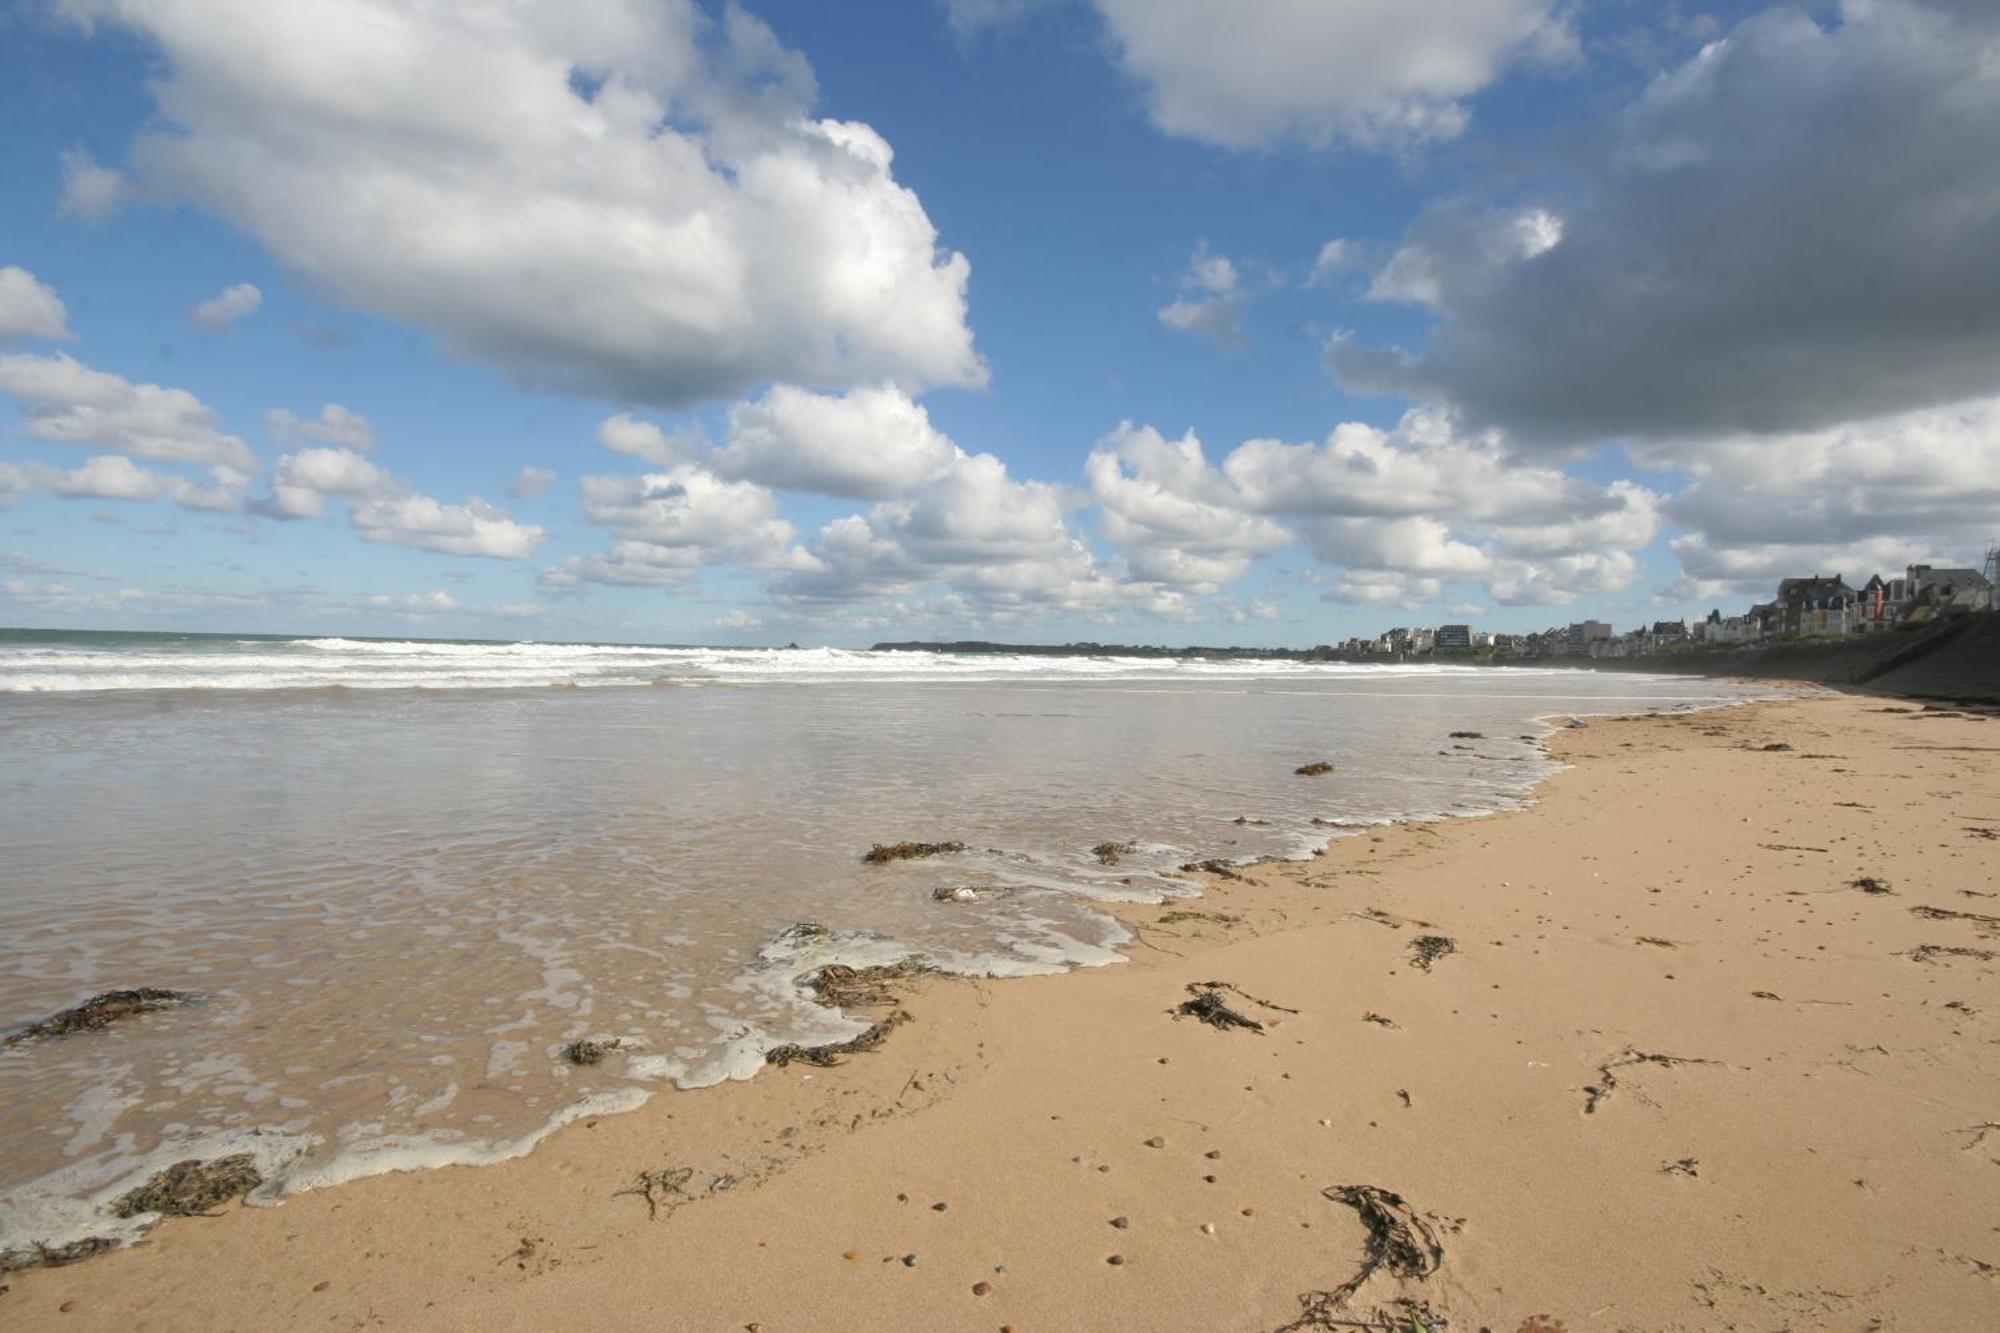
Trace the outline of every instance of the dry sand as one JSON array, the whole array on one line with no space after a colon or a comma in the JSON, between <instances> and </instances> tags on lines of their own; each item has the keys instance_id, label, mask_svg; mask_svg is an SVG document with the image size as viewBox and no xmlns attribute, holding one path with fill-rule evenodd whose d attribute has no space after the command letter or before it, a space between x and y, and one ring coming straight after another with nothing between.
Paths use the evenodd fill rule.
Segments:
<instances>
[{"instance_id":1,"label":"dry sand","mask_svg":"<svg viewBox=\"0 0 2000 1333\"><path fill-rule=\"evenodd\" d=\"M1141 935L1129 965L1024 982L925 981L903 991L913 1017L879 1050L826 1070L799 1065L567 1129L526 1159L500 1166L378 1178L265 1207L163 1224L143 1246L62 1269L10 1274L0 1320L7 1329L582 1328L677 1330L1277 1330L1360 1271L1369 1239L1359 1210L1323 1191L1360 1184L1401 1194L1434 1228L1444 1259L1428 1276L1375 1272L1323 1327L1357 1328L1406 1299L1461 1330L2000 1329L2000 930L1992 921L2000 905L2000 719L1917 712L1880 700L1827 696L1675 718L1597 721L1554 742L1572 764L1529 811L1354 837L1309 863L1261 867L1191 903L1128 910ZM1191 982L1227 981L1294 1014L1222 993L1263 1032L1169 1017ZM1431 933L1456 942L1427 972L1412 965L1412 940ZM663 1171L658 1219L631 1186L640 1171Z\"/></svg>"}]
</instances>

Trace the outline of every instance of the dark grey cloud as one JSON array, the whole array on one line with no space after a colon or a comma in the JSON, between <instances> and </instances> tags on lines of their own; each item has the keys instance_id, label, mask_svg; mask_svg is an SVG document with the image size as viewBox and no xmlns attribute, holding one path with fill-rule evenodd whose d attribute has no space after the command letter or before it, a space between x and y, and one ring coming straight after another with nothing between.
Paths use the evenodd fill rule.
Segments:
<instances>
[{"instance_id":1,"label":"dark grey cloud","mask_svg":"<svg viewBox=\"0 0 2000 1333\"><path fill-rule=\"evenodd\" d=\"M1452 402L1472 424L1504 425L1521 445L1568 445L1597 438L1682 439L1806 430L2000 391L2000 22L1991 3L1852 0L1821 23L1795 9L1774 9L1748 19L1643 90L1563 179L1534 199L1456 200L1431 210L1376 279L1374 296L1429 305L1439 324L1415 352L1335 341L1326 368L1349 389Z\"/></svg>"}]
</instances>

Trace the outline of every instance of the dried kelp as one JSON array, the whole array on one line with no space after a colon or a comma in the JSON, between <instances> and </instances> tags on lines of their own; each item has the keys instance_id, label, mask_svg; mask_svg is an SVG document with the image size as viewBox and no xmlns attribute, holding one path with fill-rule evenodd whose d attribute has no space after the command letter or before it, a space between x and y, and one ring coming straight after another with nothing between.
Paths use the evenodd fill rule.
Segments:
<instances>
[{"instance_id":1,"label":"dried kelp","mask_svg":"<svg viewBox=\"0 0 2000 1333\"><path fill-rule=\"evenodd\" d=\"M874 844L862 859L868 864L884 864L900 860L919 859L966 851L966 843L955 841L934 843L905 841L892 844Z\"/></svg>"},{"instance_id":2,"label":"dried kelp","mask_svg":"<svg viewBox=\"0 0 2000 1333\"><path fill-rule=\"evenodd\" d=\"M1107 840L1092 847L1092 853L1099 863L1108 866L1117 865L1124 856L1137 851L1136 841L1111 841Z\"/></svg>"},{"instance_id":3,"label":"dried kelp","mask_svg":"<svg viewBox=\"0 0 2000 1333\"><path fill-rule=\"evenodd\" d=\"M22 1028L0 1040L0 1045L8 1046L102 1029L124 1018L190 1003L202 998L194 993L147 987L109 991L96 995L82 1003Z\"/></svg>"},{"instance_id":4,"label":"dried kelp","mask_svg":"<svg viewBox=\"0 0 2000 1333\"><path fill-rule=\"evenodd\" d=\"M35 1267L60 1267L75 1263L119 1247L119 1242L111 1237L93 1236L55 1246L34 1242L29 1248L0 1251L0 1274Z\"/></svg>"},{"instance_id":5,"label":"dried kelp","mask_svg":"<svg viewBox=\"0 0 2000 1333\"><path fill-rule=\"evenodd\" d=\"M1638 1065L1648 1064L1671 1068L1686 1065L1716 1065L1722 1063L1712 1059L1696 1057L1682 1057L1660 1053L1644 1052L1628 1047L1599 1064L1599 1082L1583 1089L1586 1094L1585 1114L1594 1114L1599 1104L1610 1096L1618 1081L1615 1070Z\"/></svg>"},{"instance_id":6,"label":"dried kelp","mask_svg":"<svg viewBox=\"0 0 2000 1333\"><path fill-rule=\"evenodd\" d=\"M905 959L896 963L857 968L841 964L827 964L804 981L822 1003L844 1009L893 1004L898 998L888 983L933 973L935 969L912 959Z\"/></svg>"},{"instance_id":7,"label":"dried kelp","mask_svg":"<svg viewBox=\"0 0 2000 1333\"><path fill-rule=\"evenodd\" d=\"M1983 962L1992 961L1997 955L1992 951L1967 947L1924 944L1916 947L1903 955L1916 962L1927 963L1938 957L1964 957Z\"/></svg>"},{"instance_id":8,"label":"dried kelp","mask_svg":"<svg viewBox=\"0 0 2000 1333\"><path fill-rule=\"evenodd\" d=\"M632 1185L613 1193L613 1197L636 1195L643 1197L649 1209L649 1220L656 1219L663 1205L670 1211L689 1200L684 1188L693 1176L693 1168L664 1168L637 1172Z\"/></svg>"},{"instance_id":9,"label":"dried kelp","mask_svg":"<svg viewBox=\"0 0 2000 1333\"><path fill-rule=\"evenodd\" d=\"M585 1038L572 1041L561 1049L561 1056L573 1066L593 1066L599 1064L607 1054L623 1049L625 1044L622 1040L614 1038L601 1040Z\"/></svg>"},{"instance_id":10,"label":"dried kelp","mask_svg":"<svg viewBox=\"0 0 2000 1333\"><path fill-rule=\"evenodd\" d=\"M1412 940L1409 947L1412 953L1412 965L1420 970L1428 973L1436 961L1456 952L1456 944L1451 938L1438 935L1423 935Z\"/></svg>"},{"instance_id":11,"label":"dried kelp","mask_svg":"<svg viewBox=\"0 0 2000 1333\"><path fill-rule=\"evenodd\" d=\"M1319 776L1334 772L1334 765L1326 761L1314 761L1297 767L1294 771L1295 775L1304 776Z\"/></svg>"},{"instance_id":12,"label":"dried kelp","mask_svg":"<svg viewBox=\"0 0 2000 1333\"><path fill-rule=\"evenodd\" d=\"M873 1051L883 1044L890 1032L912 1018L906 1011L896 1010L882 1020L874 1023L861 1034L845 1041L808 1047L789 1042L766 1053L766 1063L783 1066L796 1062L829 1068L840 1063L839 1056Z\"/></svg>"},{"instance_id":13,"label":"dried kelp","mask_svg":"<svg viewBox=\"0 0 2000 1333\"><path fill-rule=\"evenodd\" d=\"M1892 895L1894 891L1888 882L1872 876L1863 876L1850 881L1850 887L1871 895Z\"/></svg>"},{"instance_id":14,"label":"dried kelp","mask_svg":"<svg viewBox=\"0 0 2000 1333\"><path fill-rule=\"evenodd\" d=\"M1191 982L1186 989L1192 998L1179 1004L1172 1012L1175 1017L1192 1017L1219 1029L1239 1028L1261 1033L1266 1028L1264 1024L1230 1007L1222 997L1223 992L1228 992L1265 1009L1288 1014L1297 1014L1297 1010L1255 997L1226 981Z\"/></svg>"},{"instance_id":15,"label":"dried kelp","mask_svg":"<svg viewBox=\"0 0 2000 1333\"><path fill-rule=\"evenodd\" d=\"M121 1219L156 1213L165 1216L214 1216L217 1206L244 1195L264 1182L251 1154L228 1155L211 1161L192 1159L175 1163L113 1202L112 1212Z\"/></svg>"},{"instance_id":16,"label":"dried kelp","mask_svg":"<svg viewBox=\"0 0 2000 1333\"><path fill-rule=\"evenodd\" d=\"M1227 880L1237 880L1242 878L1233 864L1226 859L1218 858L1211 858L1200 861L1185 863L1179 868L1184 872L1204 872Z\"/></svg>"},{"instance_id":17,"label":"dried kelp","mask_svg":"<svg viewBox=\"0 0 2000 1333\"><path fill-rule=\"evenodd\" d=\"M1449 732L1449 739L1473 740L1484 739L1483 733L1476 731L1461 730Z\"/></svg>"},{"instance_id":18,"label":"dried kelp","mask_svg":"<svg viewBox=\"0 0 2000 1333\"><path fill-rule=\"evenodd\" d=\"M1293 1333L1315 1329L1374 1329L1404 1333L1412 1329L1441 1330L1446 1322L1414 1298L1402 1297L1367 1319L1356 1319L1345 1313L1347 1303L1376 1274L1385 1270L1398 1279L1422 1280L1437 1272L1445 1259L1444 1248L1431 1222L1393 1191L1367 1185L1339 1185L1322 1190L1322 1196L1355 1209L1368 1233L1360 1266L1352 1276L1334 1288L1300 1294L1301 1315L1276 1333Z\"/></svg>"},{"instance_id":19,"label":"dried kelp","mask_svg":"<svg viewBox=\"0 0 2000 1333\"><path fill-rule=\"evenodd\" d=\"M1982 935L1989 935L2000 929L2000 917L1985 914L1973 913L1922 905L1909 909L1913 914L1932 920L1953 920L1969 922L1975 926Z\"/></svg>"}]
</instances>

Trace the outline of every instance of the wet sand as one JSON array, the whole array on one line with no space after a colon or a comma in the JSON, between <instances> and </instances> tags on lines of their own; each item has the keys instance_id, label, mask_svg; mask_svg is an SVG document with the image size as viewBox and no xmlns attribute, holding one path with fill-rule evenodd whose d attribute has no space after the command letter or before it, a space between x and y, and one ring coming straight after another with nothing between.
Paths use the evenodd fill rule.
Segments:
<instances>
[{"instance_id":1,"label":"wet sand","mask_svg":"<svg viewBox=\"0 0 2000 1333\"><path fill-rule=\"evenodd\" d=\"M168 1221L144 1245L72 1266L5 1275L0 1325L68 1329L464 1328L1202 1330L1375 1327L1397 1308L1458 1331L2000 1328L2000 829L2000 718L1929 713L1877 699L1825 696L1680 717L1595 721L1552 742L1573 767L1546 784L1534 809L1348 838L1311 862L1253 868L1193 902L1118 909L1140 932L1129 964L1044 979L898 982L905 1021L880 1048L827 1069L803 1064L570 1127L518 1162L377 1178L215 1218ZM1425 1229L1315 1323L1296 1324L1313 1292L1334 1293L1364 1269L1370 1233L1351 1185L1403 1197ZM1223 1005L1264 1026L1220 1028L1172 1012L1209 980ZM1421 935L1454 942L1427 970L1413 964Z\"/></svg>"}]
</instances>

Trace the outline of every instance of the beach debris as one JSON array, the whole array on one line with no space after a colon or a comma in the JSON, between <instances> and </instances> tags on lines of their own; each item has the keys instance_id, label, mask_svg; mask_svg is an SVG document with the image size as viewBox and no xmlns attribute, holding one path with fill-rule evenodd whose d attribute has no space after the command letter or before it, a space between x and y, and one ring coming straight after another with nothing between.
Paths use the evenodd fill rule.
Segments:
<instances>
[{"instance_id":1,"label":"beach debris","mask_svg":"<svg viewBox=\"0 0 2000 1333\"><path fill-rule=\"evenodd\" d=\"M1925 944L1908 951L1902 955L1920 963L1927 963L1939 957L1967 957L1981 962L1992 961L1997 955L1992 951L1968 947Z\"/></svg>"},{"instance_id":2,"label":"beach debris","mask_svg":"<svg viewBox=\"0 0 2000 1333\"><path fill-rule=\"evenodd\" d=\"M1334 765L1326 761L1313 761L1295 768L1294 774L1300 776L1318 776L1334 772Z\"/></svg>"},{"instance_id":3,"label":"beach debris","mask_svg":"<svg viewBox=\"0 0 2000 1333\"><path fill-rule=\"evenodd\" d=\"M0 1046L9 1046L101 1029L127 1017L191 1003L203 998L195 993L158 988L144 987L104 992L0 1038Z\"/></svg>"},{"instance_id":4,"label":"beach debris","mask_svg":"<svg viewBox=\"0 0 2000 1333\"><path fill-rule=\"evenodd\" d=\"M1206 922L1225 925L1240 924L1244 918L1234 914L1183 909L1176 909L1163 913L1158 919L1158 924L1168 925L1192 922Z\"/></svg>"},{"instance_id":5,"label":"beach debris","mask_svg":"<svg viewBox=\"0 0 2000 1333\"><path fill-rule=\"evenodd\" d=\"M1242 878L1233 864L1225 858L1210 858L1205 860L1185 863L1179 868L1184 872L1204 872L1224 879L1235 880Z\"/></svg>"},{"instance_id":6,"label":"beach debris","mask_svg":"<svg viewBox=\"0 0 2000 1333\"><path fill-rule=\"evenodd\" d=\"M1271 823L1269 820L1240 815L1232 819L1231 823L1240 826L1269 827Z\"/></svg>"},{"instance_id":7,"label":"beach debris","mask_svg":"<svg viewBox=\"0 0 2000 1333\"><path fill-rule=\"evenodd\" d=\"M1448 937L1437 935L1423 935L1412 940L1409 947L1413 955L1412 965L1428 974L1436 961L1457 951L1456 943Z\"/></svg>"},{"instance_id":8,"label":"beach debris","mask_svg":"<svg viewBox=\"0 0 2000 1333\"><path fill-rule=\"evenodd\" d=\"M28 1248L0 1251L0 1274L35 1267L60 1267L79 1262L119 1247L119 1242L111 1237L93 1236L54 1246L34 1241Z\"/></svg>"},{"instance_id":9,"label":"beach debris","mask_svg":"<svg viewBox=\"0 0 2000 1333\"><path fill-rule=\"evenodd\" d=\"M972 886L958 885L956 886L939 886L933 889L931 895L933 900L943 902L967 903L977 901L979 897L979 891Z\"/></svg>"},{"instance_id":10,"label":"beach debris","mask_svg":"<svg viewBox=\"0 0 2000 1333\"><path fill-rule=\"evenodd\" d=\"M906 1011L896 1010L885 1018L870 1025L863 1033L844 1041L813 1046L804 1046L794 1043L785 1043L766 1052L766 1062L781 1067L797 1062L820 1067L830 1067L840 1064L840 1056L872 1051L880 1047L894 1029L912 1018Z\"/></svg>"},{"instance_id":11,"label":"beach debris","mask_svg":"<svg viewBox=\"0 0 2000 1333\"><path fill-rule=\"evenodd\" d=\"M1368 1329L1391 1333L1444 1329L1448 1325L1423 1302L1402 1296L1363 1320L1346 1313L1349 1300L1378 1272L1386 1271L1400 1280L1423 1280L1440 1270L1446 1252L1431 1221L1392 1191L1369 1185L1338 1185L1321 1190L1324 1198L1354 1208L1367 1232L1361 1263L1355 1274L1334 1288L1301 1293L1301 1315L1275 1333L1301 1333L1305 1330Z\"/></svg>"},{"instance_id":12,"label":"beach debris","mask_svg":"<svg viewBox=\"0 0 2000 1333\"><path fill-rule=\"evenodd\" d=\"M1892 895L1894 891L1888 882L1872 876L1863 876L1850 881L1850 887L1871 895Z\"/></svg>"},{"instance_id":13,"label":"beach debris","mask_svg":"<svg viewBox=\"0 0 2000 1333\"><path fill-rule=\"evenodd\" d=\"M1690 1177L1698 1177L1699 1160L1693 1157L1685 1157L1662 1165L1661 1170L1663 1174L1674 1175L1682 1175Z\"/></svg>"},{"instance_id":14,"label":"beach debris","mask_svg":"<svg viewBox=\"0 0 2000 1333\"><path fill-rule=\"evenodd\" d=\"M1133 841L1113 841L1107 840L1095 845L1091 850L1093 855L1100 864L1110 866L1118 864L1123 857L1137 851L1137 844Z\"/></svg>"},{"instance_id":15,"label":"beach debris","mask_svg":"<svg viewBox=\"0 0 2000 1333\"><path fill-rule=\"evenodd\" d=\"M1449 732L1449 738L1463 740L1477 740L1485 738L1483 733L1476 731L1460 730Z\"/></svg>"},{"instance_id":16,"label":"beach debris","mask_svg":"<svg viewBox=\"0 0 2000 1333\"><path fill-rule=\"evenodd\" d=\"M560 1053L563 1059L573 1065L582 1067L598 1065L607 1054L626 1048L624 1040L616 1038L599 1039L581 1038L563 1045Z\"/></svg>"},{"instance_id":17,"label":"beach debris","mask_svg":"<svg viewBox=\"0 0 2000 1333\"><path fill-rule=\"evenodd\" d=\"M884 864L899 860L918 859L966 851L966 844L958 841L932 843L906 841L890 844L874 844L862 858L867 864Z\"/></svg>"},{"instance_id":18,"label":"beach debris","mask_svg":"<svg viewBox=\"0 0 2000 1333\"><path fill-rule=\"evenodd\" d=\"M1985 914L1966 912L1925 905L1909 908L1913 914L1932 920L1956 920L1969 922L1975 926L1981 935L1991 935L2000 929L2000 917Z\"/></svg>"},{"instance_id":19,"label":"beach debris","mask_svg":"<svg viewBox=\"0 0 2000 1333\"><path fill-rule=\"evenodd\" d=\"M898 997L889 987L888 983L930 974L936 969L907 957L897 963L857 968L841 964L828 964L816 970L805 982L823 1004L844 1009L896 1003Z\"/></svg>"},{"instance_id":20,"label":"beach debris","mask_svg":"<svg viewBox=\"0 0 2000 1333\"><path fill-rule=\"evenodd\" d=\"M1674 941L1660 937L1642 935L1634 938L1636 943L1668 949L1678 948L1678 944Z\"/></svg>"},{"instance_id":21,"label":"beach debris","mask_svg":"<svg viewBox=\"0 0 2000 1333\"><path fill-rule=\"evenodd\" d=\"M1364 1013L1363 1020L1389 1029L1397 1029L1398 1025L1391 1019L1381 1014L1370 1011Z\"/></svg>"},{"instance_id":22,"label":"beach debris","mask_svg":"<svg viewBox=\"0 0 2000 1333\"><path fill-rule=\"evenodd\" d=\"M650 1221L658 1218L660 1207L665 1206L670 1214L677 1207L689 1201L684 1188L693 1177L693 1168L679 1167L636 1172L633 1183L624 1189L615 1191L612 1197L635 1195L642 1197L647 1204Z\"/></svg>"},{"instance_id":23,"label":"beach debris","mask_svg":"<svg viewBox=\"0 0 2000 1333\"><path fill-rule=\"evenodd\" d=\"M992 1283L982 1280L974 1283L970 1289L974 1296L982 1297L992 1292Z\"/></svg>"},{"instance_id":24,"label":"beach debris","mask_svg":"<svg viewBox=\"0 0 2000 1333\"><path fill-rule=\"evenodd\" d=\"M1222 998L1222 992L1227 991L1261 1007L1283 1013L1296 1014L1297 1010L1256 998L1228 982L1210 981L1189 984L1186 989L1193 998L1183 1002L1172 1011L1174 1017L1192 1017L1219 1029L1241 1028L1261 1033L1266 1025L1231 1008Z\"/></svg>"},{"instance_id":25,"label":"beach debris","mask_svg":"<svg viewBox=\"0 0 2000 1333\"><path fill-rule=\"evenodd\" d=\"M1719 1065L1720 1061L1698 1057L1683 1057L1660 1053L1644 1052L1628 1046L1599 1064L1599 1083L1587 1086L1582 1090L1586 1093L1585 1114L1594 1114L1599 1104L1610 1096L1618 1081L1615 1070L1628 1067L1648 1064L1671 1068L1686 1065Z\"/></svg>"},{"instance_id":26,"label":"beach debris","mask_svg":"<svg viewBox=\"0 0 2000 1333\"><path fill-rule=\"evenodd\" d=\"M1123 1255L1114 1253L1106 1257L1106 1264L1113 1266L1121 1266L1125 1264L1126 1260Z\"/></svg>"},{"instance_id":27,"label":"beach debris","mask_svg":"<svg viewBox=\"0 0 2000 1333\"><path fill-rule=\"evenodd\" d=\"M1968 834L1981 839L1988 840L2000 839L2000 831L1990 827L1980 826L1967 826L1964 831Z\"/></svg>"},{"instance_id":28,"label":"beach debris","mask_svg":"<svg viewBox=\"0 0 2000 1333\"><path fill-rule=\"evenodd\" d=\"M113 1214L123 1219L147 1214L167 1216L218 1216L215 1207L247 1193L264 1182L251 1154L241 1153L206 1161L191 1159L178 1162L152 1176L147 1182L118 1198L112 1205Z\"/></svg>"},{"instance_id":29,"label":"beach debris","mask_svg":"<svg viewBox=\"0 0 2000 1333\"><path fill-rule=\"evenodd\" d=\"M1794 747L1787 743L1781 742L1774 742L1751 747L1761 752L1771 753L1792 751Z\"/></svg>"}]
</instances>

